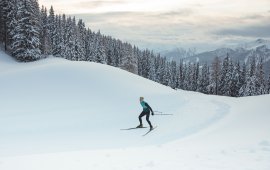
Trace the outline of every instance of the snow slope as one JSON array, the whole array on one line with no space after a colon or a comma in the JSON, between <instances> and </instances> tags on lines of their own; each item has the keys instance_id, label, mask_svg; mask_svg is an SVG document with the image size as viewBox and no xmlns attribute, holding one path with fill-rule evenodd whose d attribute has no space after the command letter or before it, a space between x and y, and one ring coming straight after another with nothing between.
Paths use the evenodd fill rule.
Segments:
<instances>
[{"instance_id":1,"label":"snow slope","mask_svg":"<svg viewBox=\"0 0 270 170\"><path fill-rule=\"evenodd\" d=\"M122 170L131 169L187 169L214 170L219 169L234 170L245 170L249 169L260 170L268 170L270 166L270 114L269 109L270 95L242 98L231 98L205 95L193 92L177 91L122 70L104 65L86 62L73 62L57 58L52 58L30 63L17 63L0 50L0 166L1 170L49 170L112 169ZM141 137L148 129L140 129L128 131L119 130L138 125L138 116L141 111L141 107L138 100L140 96L144 96L146 101L155 109L174 116L153 116L150 121L159 127L145 137Z\"/></svg>"}]
</instances>

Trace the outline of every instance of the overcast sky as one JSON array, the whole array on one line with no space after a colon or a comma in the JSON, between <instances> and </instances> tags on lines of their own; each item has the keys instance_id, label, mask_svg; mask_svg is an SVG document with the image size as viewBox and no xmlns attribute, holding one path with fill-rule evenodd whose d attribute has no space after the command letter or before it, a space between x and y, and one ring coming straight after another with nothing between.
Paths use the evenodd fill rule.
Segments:
<instances>
[{"instance_id":1,"label":"overcast sky","mask_svg":"<svg viewBox=\"0 0 270 170\"><path fill-rule=\"evenodd\" d=\"M104 34L109 35L134 44L142 48L148 48L160 51L177 47L181 47L185 48L196 47L198 51L211 50L224 46L229 46L240 43L255 40L259 38L270 39L270 0L100 0L39 0L40 4L49 8L51 4L57 13L74 15L78 18L82 18L88 27L95 31L99 30Z\"/></svg>"}]
</instances>

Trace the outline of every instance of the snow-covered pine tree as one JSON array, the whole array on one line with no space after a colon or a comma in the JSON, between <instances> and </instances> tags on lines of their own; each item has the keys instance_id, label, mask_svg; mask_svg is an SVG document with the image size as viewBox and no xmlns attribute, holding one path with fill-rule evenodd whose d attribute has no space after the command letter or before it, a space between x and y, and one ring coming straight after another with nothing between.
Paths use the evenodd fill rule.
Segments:
<instances>
[{"instance_id":1,"label":"snow-covered pine tree","mask_svg":"<svg viewBox=\"0 0 270 170\"><path fill-rule=\"evenodd\" d=\"M114 56L113 51L114 53L114 48L111 46L109 46L106 57L107 64L113 66L113 60Z\"/></svg>"},{"instance_id":2,"label":"snow-covered pine tree","mask_svg":"<svg viewBox=\"0 0 270 170\"><path fill-rule=\"evenodd\" d=\"M114 46L115 44L113 40L110 36L109 36L105 38L105 48L106 46L105 51L106 60L105 58L107 65L109 65L113 66L114 55L113 51L114 53Z\"/></svg>"},{"instance_id":3,"label":"snow-covered pine tree","mask_svg":"<svg viewBox=\"0 0 270 170\"><path fill-rule=\"evenodd\" d=\"M177 85L177 73L176 75L177 69L176 63L175 61L171 61L169 64L169 70L170 76L168 84L171 88L176 89Z\"/></svg>"},{"instance_id":4,"label":"snow-covered pine tree","mask_svg":"<svg viewBox=\"0 0 270 170\"><path fill-rule=\"evenodd\" d=\"M247 69L245 61L242 66L242 68L240 72L239 88L238 95L240 97L242 97L243 93L240 94L240 89L244 86L246 85L247 73Z\"/></svg>"},{"instance_id":5,"label":"snow-covered pine tree","mask_svg":"<svg viewBox=\"0 0 270 170\"><path fill-rule=\"evenodd\" d=\"M75 42L75 55L77 56L77 60L82 61L86 61L86 32L85 25L81 19L78 22L77 27L75 27L76 31L75 33L76 37Z\"/></svg>"},{"instance_id":6,"label":"snow-covered pine tree","mask_svg":"<svg viewBox=\"0 0 270 170\"><path fill-rule=\"evenodd\" d=\"M12 54L17 60L26 62L28 61L32 61L36 60L40 58L40 43L39 39L40 37L39 32L40 34L39 25L39 15L35 13L37 10L34 1L29 0L25 0L23 1L19 1L18 4L18 10L16 16L17 22L17 26L14 28L12 36L12 44L11 46L12 50Z\"/></svg>"},{"instance_id":7,"label":"snow-covered pine tree","mask_svg":"<svg viewBox=\"0 0 270 170\"><path fill-rule=\"evenodd\" d=\"M266 88L267 90L267 94L270 94L270 72L269 74L267 82L267 86Z\"/></svg>"},{"instance_id":8,"label":"snow-covered pine tree","mask_svg":"<svg viewBox=\"0 0 270 170\"><path fill-rule=\"evenodd\" d=\"M137 46L135 46L133 47L134 57L138 58L137 59L137 74L139 74L139 59L141 55L141 52ZM113 58L115 58L115 53L114 56Z\"/></svg>"},{"instance_id":9,"label":"snow-covered pine tree","mask_svg":"<svg viewBox=\"0 0 270 170\"><path fill-rule=\"evenodd\" d=\"M147 49L143 51L142 57L140 57L141 61L140 63L141 65L141 73L143 77L147 78L149 77L150 67L150 51Z\"/></svg>"},{"instance_id":10,"label":"snow-covered pine tree","mask_svg":"<svg viewBox=\"0 0 270 170\"><path fill-rule=\"evenodd\" d=\"M95 50L93 54L94 60L94 61L99 63L106 64L106 57L105 48L103 42L102 36L100 32L99 30L95 36L94 45L94 50Z\"/></svg>"},{"instance_id":11,"label":"snow-covered pine tree","mask_svg":"<svg viewBox=\"0 0 270 170\"><path fill-rule=\"evenodd\" d=\"M165 69L166 65L165 67L166 59L163 57L159 57L157 63L158 63L157 74L157 82L161 83L162 84L163 84L165 76Z\"/></svg>"},{"instance_id":12,"label":"snow-covered pine tree","mask_svg":"<svg viewBox=\"0 0 270 170\"><path fill-rule=\"evenodd\" d=\"M13 18L8 17L8 13L9 14L13 12L14 12L14 8L10 8L13 7L17 4L12 0L10 1L8 0L1 0L0 3L0 42L2 42L5 46L5 50L7 50L9 43L10 45L9 39L9 35L8 28L9 30L8 26L12 19Z\"/></svg>"},{"instance_id":13,"label":"snow-covered pine tree","mask_svg":"<svg viewBox=\"0 0 270 170\"><path fill-rule=\"evenodd\" d=\"M227 55L224 59L222 63L221 73L219 81L219 86L218 91L219 93L217 94L221 95L224 95L229 96L230 87L231 79L231 73L229 67L229 63L230 61L228 53Z\"/></svg>"},{"instance_id":14,"label":"snow-covered pine tree","mask_svg":"<svg viewBox=\"0 0 270 170\"><path fill-rule=\"evenodd\" d=\"M210 88L213 90L210 90L214 93L212 94L217 94L215 95L219 94L219 85L220 87L219 83L221 71L221 62L219 58L220 57L215 57L212 63L211 68L211 81L210 85L211 83Z\"/></svg>"},{"instance_id":15,"label":"snow-covered pine tree","mask_svg":"<svg viewBox=\"0 0 270 170\"><path fill-rule=\"evenodd\" d=\"M188 91L192 90L192 84L193 80L192 82L193 74L193 68L191 63L189 62L186 66L186 73L184 83L184 90L188 90Z\"/></svg>"},{"instance_id":16,"label":"snow-covered pine tree","mask_svg":"<svg viewBox=\"0 0 270 170\"><path fill-rule=\"evenodd\" d=\"M67 22L67 26L66 24L67 30L67 36L68 40L66 46L67 49L66 50L68 55L68 59L74 61L78 61L78 57L76 49L77 34L76 21L75 17L68 17Z\"/></svg>"},{"instance_id":17,"label":"snow-covered pine tree","mask_svg":"<svg viewBox=\"0 0 270 170\"><path fill-rule=\"evenodd\" d=\"M122 47L121 42L122 41L118 40L115 42L114 51L113 53L114 55L113 65L116 67L119 67L120 66L121 58L121 45ZM140 55L141 56L142 56L141 52Z\"/></svg>"},{"instance_id":18,"label":"snow-covered pine tree","mask_svg":"<svg viewBox=\"0 0 270 170\"><path fill-rule=\"evenodd\" d=\"M52 48L53 54L53 55L57 57L61 57L66 58L65 53L65 39L64 41L65 31L66 19L61 17L61 15L55 15L55 19L54 20L55 24L54 29L55 29L55 33L53 33L53 41L52 41L54 44Z\"/></svg>"},{"instance_id":19,"label":"snow-covered pine tree","mask_svg":"<svg viewBox=\"0 0 270 170\"><path fill-rule=\"evenodd\" d=\"M226 87L226 89L229 91L224 91L224 94L222 95L229 96L234 96L234 98L237 93L236 90L237 90L236 86L237 82L236 72L236 68L233 63L231 59L229 58L228 72L227 73L226 77L228 81Z\"/></svg>"},{"instance_id":20,"label":"snow-covered pine tree","mask_svg":"<svg viewBox=\"0 0 270 170\"><path fill-rule=\"evenodd\" d=\"M179 83L180 77L180 67L178 63L176 63L176 78L175 76L176 82L176 89L179 89L179 87L180 81Z\"/></svg>"},{"instance_id":21,"label":"snow-covered pine tree","mask_svg":"<svg viewBox=\"0 0 270 170\"><path fill-rule=\"evenodd\" d=\"M91 61L91 51L92 53L91 47L91 43L92 37L91 39L92 33L92 32L88 27L85 39L86 41L85 47L86 45L85 49L86 47L86 61Z\"/></svg>"},{"instance_id":22,"label":"snow-covered pine tree","mask_svg":"<svg viewBox=\"0 0 270 170\"><path fill-rule=\"evenodd\" d=\"M40 46L41 52L42 54L47 56L47 55L51 54L52 48L51 50L52 46L51 48L51 42L49 33L48 20L47 11L46 7L42 6L41 11L41 31L40 36L41 48Z\"/></svg>"},{"instance_id":23,"label":"snow-covered pine tree","mask_svg":"<svg viewBox=\"0 0 270 170\"><path fill-rule=\"evenodd\" d=\"M161 57L159 53L156 57L155 62L156 77L156 82L160 83L160 77L161 71L161 67L160 62L161 64Z\"/></svg>"},{"instance_id":24,"label":"snow-covered pine tree","mask_svg":"<svg viewBox=\"0 0 270 170\"><path fill-rule=\"evenodd\" d=\"M138 74L139 76L143 76L143 52L142 52L138 54ZM114 53L115 55L116 58L116 53Z\"/></svg>"},{"instance_id":25,"label":"snow-covered pine tree","mask_svg":"<svg viewBox=\"0 0 270 170\"><path fill-rule=\"evenodd\" d=\"M5 38L4 39L5 33L5 23L6 25L4 18L4 4L5 0L1 0L0 3L0 42L3 43Z\"/></svg>"},{"instance_id":26,"label":"snow-covered pine tree","mask_svg":"<svg viewBox=\"0 0 270 170\"><path fill-rule=\"evenodd\" d=\"M257 65L257 69L255 74L256 76L256 95L266 94L264 93L266 93L265 82L265 77L263 65L263 58L261 57L257 60L259 60Z\"/></svg>"},{"instance_id":27,"label":"snow-covered pine tree","mask_svg":"<svg viewBox=\"0 0 270 170\"><path fill-rule=\"evenodd\" d=\"M183 59L180 59L179 66L177 67L179 67L178 71L179 70L178 79L177 83L178 81L178 87L179 89L183 89L184 81L184 66Z\"/></svg>"},{"instance_id":28,"label":"snow-covered pine tree","mask_svg":"<svg viewBox=\"0 0 270 170\"><path fill-rule=\"evenodd\" d=\"M5 47L5 50L10 52L12 53L11 45L12 41L12 37L14 34L14 30L17 25L17 17L16 19L17 12L19 7L18 6L17 0L12 0L6 1L8 0L2 0L4 1L0 1L1 7L2 5L0 13L2 13L0 17L2 21L1 22L3 23L0 23L0 35L0 39L2 39L2 41Z\"/></svg>"},{"instance_id":29,"label":"snow-covered pine tree","mask_svg":"<svg viewBox=\"0 0 270 170\"><path fill-rule=\"evenodd\" d=\"M255 57L252 57L251 59L249 68L248 73L246 76L246 81L245 83L241 88L239 92L240 94L240 96L251 96L256 95L256 74L255 76L256 70L256 61Z\"/></svg>"},{"instance_id":30,"label":"snow-covered pine tree","mask_svg":"<svg viewBox=\"0 0 270 170\"><path fill-rule=\"evenodd\" d=\"M187 90L187 81L188 77L187 79L188 73L187 74L188 70L188 64L186 63L184 64L183 62L183 73L182 84L182 88L180 89Z\"/></svg>"},{"instance_id":31,"label":"snow-covered pine tree","mask_svg":"<svg viewBox=\"0 0 270 170\"><path fill-rule=\"evenodd\" d=\"M230 64L230 68L234 69L232 71L232 75L230 85L230 91L229 96L236 97L240 96L239 95L239 91L242 85L241 84L241 69L240 64L238 61L235 66L233 64L231 60Z\"/></svg>"},{"instance_id":32,"label":"snow-covered pine tree","mask_svg":"<svg viewBox=\"0 0 270 170\"><path fill-rule=\"evenodd\" d=\"M197 91L198 84L199 72L199 62L195 63L192 65L192 78L191 82L192 80L191 85L191 90L193 91Z\"/></svg>"},{"instance_id":33,"label":"snow-covered pine tree","mask_svg":"<svg viewBox=\"0 0 270 170\"><path fill-rule=\"evenodd\" d=\"M125 47L122 50L123 55L121 64L121 68L132 73L136 74L138 73L137 62L137 58L134 57L133 49L131 45L126 43L125 43L123 47Z\"/></svg>"},{"instance_id":34,"label":"snow-covered pine tree","mask_svg":"<svg viewBox=\"0 0 270 170\"><path fill-rule=\"evenodd\" d=\"M162 84L168 86L169 86L170 76L171 78L171 75L170 64L167 60L165 66L165 71Z\"/></svg>"},{"instance_id":35,"label":"snow-covered pine tree","mask_svg":"<svg viewBox=\"0 0 270 170\"><path fill-rule=\"evenodd\" d=\"M97 38L97 34L94 32L93 31L90 35L89 48L90 53L89 57L90 61L95 62L96 62L96 50Z\"/></svg>"},{"instance_id":36,"label":"snow-covered pine tree","mask_svg":"<svg viewBox=\"0 0 270 170\"><path fill-rule=\"evenodd\" d=\"M53 6L51 6L49 11L48 22L48 31L50 43L49 43L51 46L49 53L50 54L57 56L61 56L60 55L59 47L57 45L60 43L58 42L57 44L56 40L58 38L56 37L58 32L59 33L57 29L56 28L58 25L58 17L56 18L54 11Z\"/></svg>"},{"instance_id":37,"label":"snow-covered pine tree","mask_svg":"<svg viewBox=\"0 0 270 170\"><path fill-rule=\"evenodd\" d=\"M197 91L207 94L208 94L208 88L210 81L210 76L209 69L207 63L206 63L204 64L203 64L200 76L199 77L198 89Z\"/></svg>"},{"instance_id":38,"label":"snow-covered pine tree","mask_svg":"<svg viewBox=\"0 0 270 170\"><path fill-rule=\"evenodd\" d=\"M76 25L72 19L71 17L67 17L67 19L65 15L62 15L62 24L61 24L63 27L63 43L64 41L61 51L61 56L69 60L76 60L75 51L75 30L74 25Z\"/></svg>"},{"instance_id":39,"label":"snow-covered pine tree","mask_svg":"<svg viewBox=\"0 0 270 170\"><path fill-rule=\"evenodd\" d=\"M149 75L148 79L155 81L157 81L156 76L156 71L157 73L156 69L155 62L155 57L152 53L151 55L150 60L150 68Z\"/></svg>"}]
</instances>

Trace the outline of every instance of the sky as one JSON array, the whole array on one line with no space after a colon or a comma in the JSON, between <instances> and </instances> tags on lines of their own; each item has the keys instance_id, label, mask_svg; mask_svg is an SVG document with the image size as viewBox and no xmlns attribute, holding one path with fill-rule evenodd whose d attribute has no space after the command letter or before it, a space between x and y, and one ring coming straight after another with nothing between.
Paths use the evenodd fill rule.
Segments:
<instances>
[{"instance_id":1,"label":"sky","mask_svg":"<svg viewBox=\"0 0 270 170\"><path fill-rule=\"evenodd\" d=\"M39 0L40 4L49 8L52 4L57 14L68 14L83 19L87 26L94 31L100 30L103 34L111 36L131 43L143 48L149 48L159 52L175 48L195 48L199 51L213 50L222 47L228 47L255 40L259 38L270 39L270 0L176 0L79 0Z\"/></svg>"}]
</instances>

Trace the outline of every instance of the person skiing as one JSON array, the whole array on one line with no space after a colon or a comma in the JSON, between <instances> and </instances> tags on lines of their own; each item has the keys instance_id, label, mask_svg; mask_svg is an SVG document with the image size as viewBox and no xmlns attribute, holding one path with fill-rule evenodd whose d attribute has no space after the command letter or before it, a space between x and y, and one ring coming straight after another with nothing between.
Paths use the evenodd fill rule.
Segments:
<instances>
[{"instance_id":1,"label":"person skiing","mask_svg":"<svg viewBox=\"0 0 270 170\"><path fill-rule=\"evenodd\" d=\"M140 125L137 126L137 128L142 128L143 126L142 121L142 117L146 115L146 119L150 127L150 130L154 129L153 128L153 127L149 119L150 115L150 110L153 116L154 114L154 113L152 109L148 104L148 103L145 102L143 97L140 97L140 103L143 108L143 110L139 116Z\"/></svg>"}]
</instances>

